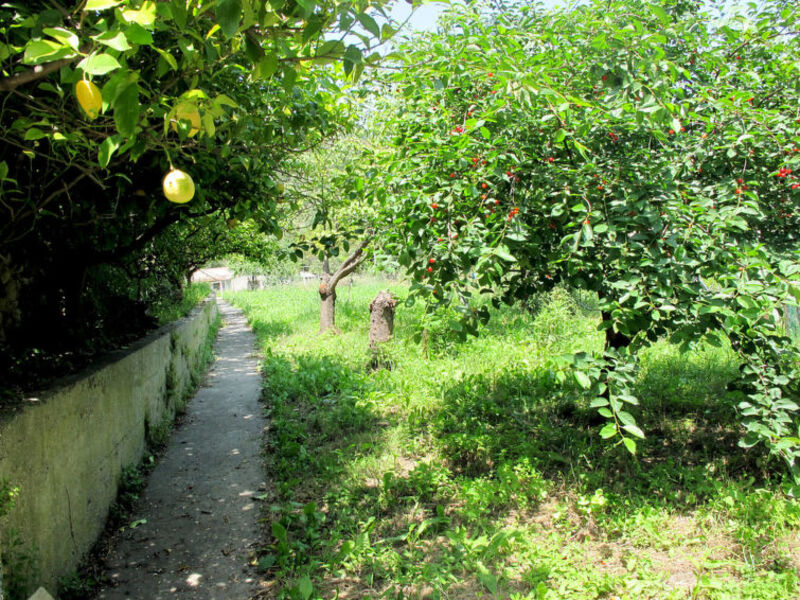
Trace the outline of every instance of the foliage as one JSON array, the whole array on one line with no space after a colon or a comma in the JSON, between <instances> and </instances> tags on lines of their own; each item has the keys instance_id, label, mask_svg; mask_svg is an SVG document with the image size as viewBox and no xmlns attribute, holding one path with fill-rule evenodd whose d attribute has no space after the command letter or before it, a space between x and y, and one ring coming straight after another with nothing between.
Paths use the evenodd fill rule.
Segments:
<instances>
[{"instance_id":1,"label":"foliage","mask_svg":"<svg viewBox=\"0 0 800 600\"><path fill-rule=\"evenodd\" d=\"M66 2L6 2L0 9L0 213L0 356L15 369L38 370L39 357L71 363L148 326L146 305L165 296L169 302L188 272L204 261L235 250L257 261L264 253L260 233L279 234L282 196L277 170L286 157L318 144L350 119L351 109L341 98L343 88L378 56L374 50L395 32L383 14L382 2L207 0L197 2L137 0L86 0ZM190 174L198 188L194 200L178 207L165 200L161 188L162 177L172 165ZM78 106L73 86L90 79L103 94L100 115L93 119ZM117 304L130 319L117 315Z\"/></svg>"},{"instance_id":2,"label":"foliage","mask_svg":"<svg viewBox=\"0 0 800 600\"><path fill-rule=\"evenodd\" d=\"M553 357L581 349L603 351L599 312L582 308L572 294L562 288L537 296L533 315L518 305L491 310L491 319L477 337L450 341L446 351L426 354L413 337L426 314L422 305L407 306L408 288L392 284L391 291L400 298L393 343L394 370L369 373L363 367L368 341L368 304L386 281L355 286L351 300L339 302L341 336L315 337L317 304L302 287L283 286L271 290L231 294L233 301L245 310L262 346L270 435L265 439L269 486L263 497L267 534L259 565L277 598L330 598L338 596L385 598L499 597L521 599L779 599L797 596L800 587L796 569L800 502L781 491L782 476L768 474L765 448L734 453L739 429L726 385L738 372L738 355L728 346L701 345L689 352L662 341L644 350L633 387L643 406L642 423L652 434L640 443L635 461L620 447L608 450L593 433L601 419L589 405L593 399Z\"/></svg>"},{"instance_id":3,"label":"foliage","mask_svg":"<svg viewBox=\"0 0 800 600\"><path fill-rule=\"evenodd\" d=\"M463 315L458 327L473 334L490 315L479 295L511 303L561 284L598 294L606 348L570 356L577 383L595 393L594 406L606 421L599 434L634 451L644 437L633 388L642 350L665 336L688 349L730 341L741 362L738 395L729 397L744 424L743 448L763 442L775 456L781 456L800 482L796 350L781 327L780 308L798 297L797 220L800 216L800 82L798 64L800 10L796 4L776 1L754 4L722 18L695 2L656 3L620 0L549 11L532 6L489 9L478 3L452 7L438 33L420 35L402 46L403 63L384 85L387 101L382 128L393 133L395 149L384 161L394 248L415 279L411 292L435 307L448 305Z\"/></svg>"},{"instance_id":4,"label":"foliage","mask_svg":"<svg viewBox=\"0 0 800 600\"><path fill-rule=\"evenodd\" d=\"M180 303L167 305L157 304L153 307L154 316L161 325L177 320L187 315L201 302L208 297L211 292L210 286L207 283L191 284L184 290L182 299Z\"/></svg>"}]
</instances>

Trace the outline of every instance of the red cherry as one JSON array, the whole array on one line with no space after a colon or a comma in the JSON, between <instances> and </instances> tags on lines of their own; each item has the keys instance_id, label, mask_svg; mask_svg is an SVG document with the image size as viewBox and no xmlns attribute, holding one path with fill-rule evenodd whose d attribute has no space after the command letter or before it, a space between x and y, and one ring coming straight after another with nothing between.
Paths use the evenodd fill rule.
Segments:
<instances>
[{"instance_id":1,"label":"red cherry","mask_svg":"<svg viewBox=\"0 0 800 600\"><path fill-rule=\"evenodd\" d=\"M548 160L549 163L553 163L554 161L554 157L549 157Z\"/></svg>"},{"instance_id":2,"label":"red cherry","mask_svg":"<svg viewBox=\"0 0 800 600\"><path fill-rule=\"evenodd\" d=\"M495 75L491 72L490 72L488 73L487 74L488 77L492 77Z\"/></svg>"},{"instance_id":3,"label":"red cherry","mask_svg":"<svg viewBox=\"0 0 800 600\"><path fill-rule=\"evenodd\" d=\"M488 188L488 184L484 182L484 183L481 184L481 188L483 189L487 189Z\"/></svg>"},{"instance_id":4,"label":"red cherry","mask_svg":"<svg viewBox=\"0 0 800 600\"><path fill-rule=\"evenodd\" d=\"M671 135L674 135L675 131L672 129L670 129L668 133Z\"/></svg>"},{"instance_id":5,"label":"red cherry","mask_svg":"<svg viewBox=\"0 0 800 600\"><path fill-rule=\"evenodd\" d=\"M434 264L436 262L434 258L430 258L428 262L430 263L428 264Z\"/></svg>"},{"instance_id":6,"label":"red cherry","mask_svg":"<svg viewBox=\"0 0 800 600\"><path fill-rule=\"evenodd\" d=\"M737 181L738 184L742 184L743 183L743 179L742 178L738 178Z\"/></svg>"},{"instance_id":7,"label":"red cherry","mask_svg":"<svg viewBox=\"0 0 800 600\"><path fill-rule=\"evenodd\" d=\"M435 210L438 209L438 205L437 203L433 203L431 206L431 208Z\"/></svg>"},{"instance_id":8,"label":"red cherry","mask_svg":"<svg viewBox=\"0 0 800 600\"><path fill-rule=\"evenodd\" d=\"M686 130L686 128L682 126L680 129L681 132L685 132Z\"/></svg>"},{"instance_id":9,"label":"red cherry","mask_svg":"<svg viewBox=\"0 0 800 600\"><path fill-rule=\"evenodd\" d=\"M603 81L607 81L608 77L608 76L604 74L604 75L601 76L601 80Z\"/></svg>"},{"instance_id":10,"label":"red cherry","mask_svg":"<svg viewBox=\"0 0 800 600\"><path fill-rule=\"evenodd\" d=\"M454 172L450 174L450 178L454 178L456 177L456 173Z\"/></svg>"},{"instance_id":11,"label":"red cherry","mask_svg":"<svg viewBox=\"0 0 800 600\"><path fill-rule=\"evenodd\" d=\"M432 267L428 267L427 270L428 274L429 273L433 272L433 268Z\"/></svg>"}]
</instances>

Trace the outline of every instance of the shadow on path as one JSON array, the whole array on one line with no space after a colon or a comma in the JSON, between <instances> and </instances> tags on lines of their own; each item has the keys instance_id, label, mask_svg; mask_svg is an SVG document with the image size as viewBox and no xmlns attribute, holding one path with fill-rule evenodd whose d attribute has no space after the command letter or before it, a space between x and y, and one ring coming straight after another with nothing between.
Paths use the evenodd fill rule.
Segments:
<instances>
[{"instance_id":1,"label":"shadow on path","mask_svg":"<svg viewBox=\"0 0 800 600\"><path fill-rule=\"evenodd\" d=\"M155 600L174 599L247 599L256 591L256 577L248 565L251 552L259 540L259 508L254 498L265 477L260 454L264 422L260 404L261 380L255 355L255 339L240 310L222 302L220 308L224 323L215 345L216 359L205 384L188 405L183 425L174 432L164 455L150 476L147 487L130 521L142 523L124 532L108 556L106 577L113 584L100 590L97 597L104 600L129 599Z\"/></svg>"}]
</instances>

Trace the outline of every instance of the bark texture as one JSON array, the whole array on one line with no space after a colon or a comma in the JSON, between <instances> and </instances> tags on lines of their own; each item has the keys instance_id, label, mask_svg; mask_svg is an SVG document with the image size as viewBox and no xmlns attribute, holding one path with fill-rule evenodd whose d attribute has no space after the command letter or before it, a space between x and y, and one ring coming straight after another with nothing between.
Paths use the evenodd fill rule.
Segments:
<instances>
[{"instance_id":1,"label":"bark texture","mask_svg":"<svg viewBox=\"0 0 800 600\"><path fill-rule=\"evenodd\" d=\"M391 369L392 365L391 357L387 355L381 346L392 338L395 312L396 300L389 291L384 290L379 293L370 305L370 327L369 332L370 362L367 367L372 370L384 368Z\"/></svg>"},{"instance_id":2,"label":"bark texture","mask_svg":"<svg viewBox=\"0 0 800 600\"><path fill-rule=\"evenodd\" d=\"M379 293L370 305L370 317L369 344L371 348L375 348L381 343L385 342L391 339L393 332L393 328L396 300L389 291L384 290Z\"/></svg>"}]
</instances>

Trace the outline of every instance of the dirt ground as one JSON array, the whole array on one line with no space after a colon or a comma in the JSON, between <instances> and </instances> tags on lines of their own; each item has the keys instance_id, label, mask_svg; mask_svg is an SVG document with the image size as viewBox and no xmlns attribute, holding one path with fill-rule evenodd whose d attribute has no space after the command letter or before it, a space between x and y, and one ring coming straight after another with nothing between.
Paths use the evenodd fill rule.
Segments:
<instances>
[{"instance_id":1,"label":"dirt ground","mask_svg":"<svg viewBox=\"0 0 800 600\"><path fill-rule=\"evenodd\" d=\"M215 346L216 359L204 385L189 404L183 424L172 435L167 450L151 474L147 486L130 518L130 524L119 536L106 560L106 575L113 585L102 588L96 597L105 600L131 599L154 600L172 599L247 600L257 590L257 578L249 564L260 535L258 496L264 487L264 472L260 454L265 424L259 402L261 383L255 352L255 339L240 311L222 302L220 308L224 323Z\"/></svg>"}]
</instances>

